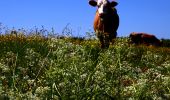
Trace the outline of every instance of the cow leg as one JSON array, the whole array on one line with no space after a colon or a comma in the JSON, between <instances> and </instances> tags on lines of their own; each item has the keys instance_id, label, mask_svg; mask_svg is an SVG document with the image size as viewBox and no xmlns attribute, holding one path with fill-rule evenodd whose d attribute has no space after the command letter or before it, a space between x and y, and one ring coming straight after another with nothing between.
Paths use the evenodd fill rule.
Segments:
<instances>
[{"instance_id":1,"label":"cow leg","mask_svg":"<svg viewBox=\"0 0 170 100\"><path fill-rule=\"evenodd\" d=\"M96 32L97 34L97 36L100 42L100 46L101 48L105 48L104 37L102 32Z\"/></svg>"},{"instance_id":2,"label":"cow leg","mask_svg":"<svg viewBox=\"0 0 170 100\"><path fill-rule=\"evenodd\" d=\"M108 48L110 44L110 39L108 38L110 38L109 34L106 34L105 32L104 37L104 42L105 48Z\"/></svg>"},{"instance_id":3,"label":"cow leg","mask_svg":"<svg viewBox=\"0 0 170 100\"><path fill-rule=\"evenodd\" d=\"M115 34L110 34L109 39L110 43L113 44L114 44L116 36L117 36L117 32L113 33Z\"/></svg>"},{"instance_id":4,"label":"cow leg","mask_svg":"<svg viewBox=\"0 0 170 100\"><path fill-rule=\"evenodd\" d=\"M116 37L114 35L112 36L111 37L109 33L104 33L100 32L102 33L98 32L97 31L97 36L100 42L100 47L103 48L109 48L110 42L112 42L113 38L114 37Z\"/></svg>"},{"instance_id":5,"label":"cow leg","mask_svg":"<svg viewBox=\"0 0 170 100\"><path fill-rule=\"evenodd\" d=\"M99 38L100 42L100 46L101 48L105 48L105 45L103 36L102 36Z\"/></svg>"}]
</instances>

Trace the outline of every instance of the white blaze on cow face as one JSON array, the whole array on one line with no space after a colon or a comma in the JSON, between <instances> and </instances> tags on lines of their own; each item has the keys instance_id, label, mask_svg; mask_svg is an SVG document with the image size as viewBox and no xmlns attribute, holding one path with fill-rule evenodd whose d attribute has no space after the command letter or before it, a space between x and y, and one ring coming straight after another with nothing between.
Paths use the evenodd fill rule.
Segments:
<instances>
[{"instance_id":1,"label":"white blaze on cow face","mask_svg":"<svg viewBox=\"0 0 170 100\"><path fill-rule=\"evenodd\" d=\"M98 0L97 2L98 10L99 14L103 14L107 13L107 5L108 1L106 0Z\"/></svg>"}]
</instances>

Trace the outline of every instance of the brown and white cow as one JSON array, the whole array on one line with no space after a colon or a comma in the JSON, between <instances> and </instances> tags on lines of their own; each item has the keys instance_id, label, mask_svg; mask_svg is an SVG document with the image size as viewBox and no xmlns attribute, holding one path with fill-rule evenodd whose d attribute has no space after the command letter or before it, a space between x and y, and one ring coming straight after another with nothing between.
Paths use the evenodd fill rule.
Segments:
<instances>
[{"instance_id":1,"label":"brown and white cow","mask_svg":"<svg viewBox=\"0 0 170 100\"><path fill-rule=\"evenodd\" d=\"M138 44L152 45L155 46L161 46L161 41L158 39L153 35L145 33L138 33L132 32L134 33L131 33L129 37L130 37L131 41L131 43Z\"/></svg>"},{"instance_id":2,"label":"brown and white cow","mask_svg":"<svg viewBox=\"0 0 170 100\"><path fill-rule=\"evenodd\" d=\"M108 48L110 43L114 41L112 40L115 39L117 35L117 31L119 24L119 17L117 13L117 11L115 7L118 3L114 1L109 2L108 0L100 0L94 1L96 0L90 0L89 3L91 6L96 7L97 7L97 11L96 12L94 21L94 25L93 27L96 34L100 41L101 47L102 48Z\"/></svg>"}]
</instances>

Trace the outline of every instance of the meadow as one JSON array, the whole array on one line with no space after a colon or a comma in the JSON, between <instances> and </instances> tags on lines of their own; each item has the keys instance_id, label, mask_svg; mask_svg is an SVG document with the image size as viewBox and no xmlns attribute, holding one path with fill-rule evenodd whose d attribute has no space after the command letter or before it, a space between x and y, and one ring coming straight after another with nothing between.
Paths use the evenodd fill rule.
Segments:
<instances>
[{"instance_id":1,"label":"meadow","mask_svg":"<svg viewBox=\"0 0 170 100\"><path fill-rule=\"evenodd\" d=\"M145 46L141 45L137 46L129 44L129 37L120 37L116 39L114 45L112 45L107 49L100 49L99 45L98 40L93 37L83 38L74 37L66 36L57 36L52 35L44 36L43 34L43 30L39 31L35 31L25 34L24 31L20 31L12 33L8 32L0 35L0 100L51 100L49 99L56 100L125 100L166 100L170 99L170 49L168 43L170 43L168 40L164 40L166 45L162 47Z\"/></svg>"}]
</instances>

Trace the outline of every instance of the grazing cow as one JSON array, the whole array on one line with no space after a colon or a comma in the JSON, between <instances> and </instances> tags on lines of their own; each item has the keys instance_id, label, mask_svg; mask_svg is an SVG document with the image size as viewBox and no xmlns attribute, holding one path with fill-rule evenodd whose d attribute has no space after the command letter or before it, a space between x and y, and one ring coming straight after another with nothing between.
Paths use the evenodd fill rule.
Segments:
<instances>
[{"instance_id":1,"label":"grazing cow","mask_svg":"<svg viewBox=\"0 0 170 100\"><path fill-rule=\"evenodd\" d=\"M138 44L152 45L157 46L161 46L161 41L158 39L153 35L145 33L136 33L134 32L130 34L131 43Z\"/></svg>"},{"instance_id":2,"label":"grazing cow","mask_svg":"<svg viewBox=\"0 0 170 100\"><path fill-rule=\"evenodd\" d=\"M117 13L117 11L115 7L118 3L114 1L109 2L108 0L100 0L94 1L96 0L90 0L89 3L91 6L96 7L96 6L98 7L96 12L94 21L94 25L93 27L96 34L100 41L101 47L102 48L108 48L111 41L112 43L114 38L115 39L117 35L117 31L119 24L119 17Z\"/></svg>"}]
</instances>

